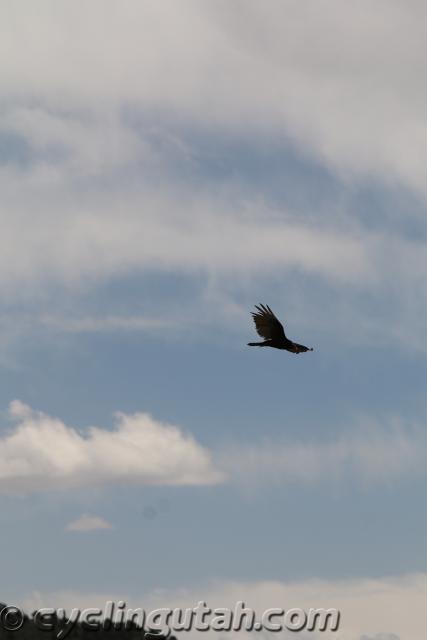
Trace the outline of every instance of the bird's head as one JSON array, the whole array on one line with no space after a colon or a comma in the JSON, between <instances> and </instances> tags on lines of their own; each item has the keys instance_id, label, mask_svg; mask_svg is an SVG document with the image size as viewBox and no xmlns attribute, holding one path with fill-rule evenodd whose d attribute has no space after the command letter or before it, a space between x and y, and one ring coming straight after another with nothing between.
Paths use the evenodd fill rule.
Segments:
<instances>
[{"instance_id":1,"label":"bird's head","mask_svg":"<svg viewBox=\"0 0 427 640\"><path fill-rule=\"evenodd\" d=\"M313 351L313 348L310 348L300 344L294 343L294 353L301 353L309 351Z\"/></svg>"}]
</instances>

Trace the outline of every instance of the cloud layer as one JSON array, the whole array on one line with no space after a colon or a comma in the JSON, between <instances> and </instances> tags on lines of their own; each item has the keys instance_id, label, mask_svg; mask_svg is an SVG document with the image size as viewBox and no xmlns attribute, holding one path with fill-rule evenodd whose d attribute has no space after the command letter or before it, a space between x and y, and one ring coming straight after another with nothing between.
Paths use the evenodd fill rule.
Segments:
<instances>
[{"instance_id":1,"label":"cloud layer","mask_svg":"<svg viewBox=\"0 0 427 640\"><path fill-rule=\"evenodd\" d=\"M1 25L3 91L16 99L24 96L69 110L96 107L108 116L114 108L128 104L177 113L182 117L221 127L292 135L325 160L342 169L379 173L385 178L396 177L425 190L426 91L420 79L423 75L426 7L416 0L370 3L366 0L346 8L339 2L298 3L273 1L267 6L251 1L199 3L195 0L184 0L179 7L163 6L151 0L142 3L132 0L118 10L114 2L95 0L86 10L82 21L82 2L59 6L52 0L45 0L32 10L18 2L4 8ZM133 151L132 141L113 128L109 137L99 136L101 146L108 139L106 158L113 149ZM45 117L40 115L38 133L32 129L31 140L44 145ZM63 132L72 142L85 137L71 121ZM25 114L13 117L26 126ZM88 151L89 157L101 157Z\"/></svg>"},{"instance_id":2,"label":"cloud layer","mask_svg":"<svg viewBox=\"0 0 427 640\"><path fill-rule=\"evenodd\" d=\"M202 447L194 438L177 427L159 422L146 413L116 414L116 423L112 430L96 427L80 432L57 419L36 411L17 400L11 403L9 411L17 425L0 439L0 463L1 493L8 494L96 486L112 483L131 483L157 485L207 485L228 481L244 487L294 483L308 484L333 481L341 486L343 481L362 483L388 483L400 478L424 473L424 460L427 454L427 439L424 429L406 424L398 418L391 418L382 423L368 418L350 430L346 429L334 439L305 441L273 439L224 445L220 442L211 450Z\"/></svg>"},{"instance_id":3,"label":"cloud layer","mask_svg":"<svg viewBox=\"0 0 427 640\"><path fill-rule=\"evenodd\" d=\"M219 582L213 585L178 589L126 598L121 594L108 593L88 594L63 591L50 594L35 593L26 597L24 603L28 611L43 606L72 608L97 607L104 609L106 602L111 599L116 602L123 598L131 608L142 607L147 611L161 607L195 607L200 600L206 600L208 607L234 607L237 601L243 600L248 607L252 607L259 613L271 608L336 608L341 611L340 631L306 635L300 634L304 638L322 638L332 640L338 637L342 640L397 640L407 638L411 640L425 640L424 604L427 587L427 574L421 574L376 579L364 578L349 580L322 580L316 579L298 582L261 581L257 582ZM214 631L210 637L217 637Z\"/></svg>"},{"instance_id":4,"label":"cloud layer","mask_svg":"<svg viewBox=\"0 0 427 640\"><path fill-rule=\"evenodd\" d=\"M77 293L99 283L137 273L179 273L191 277L203 275L206 290L214 283L223 307L250 283L257 284L265 277L284 282L289 273L296 282L295 291L285 291L292 307L298 307L307 288L307 276L315 279L315 287L332 287L339 313L322 325L332 331L351 322L359 340L392 339L423 349L421 316L425 315L427 250L424 236L402 233L402 226L420 214L407 206L396 226L393 211L385 213L380 231L365 223L364 212L339 201L329 208L316 202L309 213L269 200L270 182L260 179L240 180L236 168L243 165L242 155L227 165L228 146L218 152L217 139L250 141L252 150L295 145L304 158L312 158L346 185L365 179L387 187L399 185L418 193L425 205L426 130L426 92L421 81L426 9L420 2L362 2L349 8L336 1L315 4L273 1L267 6L254 2L200 2L184 0L178 8L131 0L118 10L114 2L95 0L88 6L78 0L71 6L43 0L34 11L18 2L0 10L2 101L0 105L0 187L2 192L0 254L0 293L5 301L47 297L53 286ZM75 326L84 324L89 314L76 303ZM194 318L211 313L205 300L198 299ZM136 326L125 318L110 322L110 327ZM366 318L366 299L375 312L371 319ZM106 326L96 318L85 325ZM304 302L303 316L313 315Z\"/></svg>"}]
</instances>

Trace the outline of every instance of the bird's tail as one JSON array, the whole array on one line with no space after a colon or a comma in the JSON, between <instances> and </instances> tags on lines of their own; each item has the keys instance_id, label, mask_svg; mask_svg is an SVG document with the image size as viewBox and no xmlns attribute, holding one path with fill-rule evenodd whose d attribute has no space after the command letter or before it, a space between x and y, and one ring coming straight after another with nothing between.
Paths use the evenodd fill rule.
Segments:
<instances>
[{"instance_id":1,"label":"bird's tail","mask_svg":"<svg viewBox=\"0 0 427 640\"><path fill-rule=\"evenodd\" d=\"M247 346L268 346L268 343L266 342L255 342L251 343L247 343Z\"/></svg>"}]
</instances>

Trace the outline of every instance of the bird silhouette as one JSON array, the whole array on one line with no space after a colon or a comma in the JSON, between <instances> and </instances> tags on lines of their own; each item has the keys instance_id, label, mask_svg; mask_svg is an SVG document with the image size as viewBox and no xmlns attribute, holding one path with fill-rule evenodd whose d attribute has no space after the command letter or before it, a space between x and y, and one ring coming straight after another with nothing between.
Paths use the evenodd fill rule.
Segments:
<instances>
[{"instance_id":1,"label":"bird silhouette","mask_svg":"<svg viewBox=\"0 0 427 640\"><path fill-rule=\"evenodd\" d=\"M296 354L309 351L313 351L313 349L294 342L288 339L285 334L284 327L274 314L268 305L259 304L254 306L258 311L252 313L257 333L265 340L261 342L248 343L248 346L267 346L291 352Z\"/></svg>"}]
</instances>

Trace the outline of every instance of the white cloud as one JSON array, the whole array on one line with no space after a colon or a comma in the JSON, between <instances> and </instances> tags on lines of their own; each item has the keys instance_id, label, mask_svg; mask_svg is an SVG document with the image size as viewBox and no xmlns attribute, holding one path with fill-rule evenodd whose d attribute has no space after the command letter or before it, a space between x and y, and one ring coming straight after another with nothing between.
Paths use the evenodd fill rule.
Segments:
<instances>
[{"instance_id":1,"label":"white cloud","mask_svg":"<svg viewBox=\"0 0 427 640\"><path fill-rule=\"evenodd\" d=\"M427 437L424 428L405 425L402 420L392 418L382 424L366 417L360 424L337 435L333 438L299 441L266 439L257 443L247 443L233 447L223 453L221 459L222 466L233 479L240 484L252 486L273 483L296 482L312 484L321 481L338 481L341 487L344 480L355 480L361 484L388 483L405 476L425 474L425 466L424 461L427 455Z\"/></svg>"},{"instance_id":2,"label":"white cloud","mask_svg":"<svg viewBox=\"0 0 427 640\"><path fill-rule=\"evenodd\" d=\"M30 493L34 491L64 489L82 486L99 485L112 482L169 485L202 485L216 483L223 479L222 474L215 469L208 451L198 444L191 435L183 433L178 427L157 422L147 414L139 413L128 415L122 413L116 414L116 423L113 431L91 426L84 434L54 418L33 410L19 401L13 401L10 406L10 413L18 422L16 427L0 439L0 477L2 482L1 493Z\"/></svg>"},{"instance_id":3,"label":"white cloud","mask_svg":"<svg viewBox=\"0 0 427 640\"><path fill-rule=\"evenodd\" d=\"M427 575L422 573L394 577L332 580L313 579L297 582L263 581L255 582L218 582L206 586L190 587L174 590L160 590L155 593L127 597L122 593L88 594L66 591L51 593L33 593L24 598L22 603L28 611L43 606L72 608L96 607L105 608L105 603L111 599L116 602L123 598L131 608L142 607L147 611L159 607L195 607L200 600L206 600L208 607L234 607L237 601L243 600L248 607L252 607L259 613L270 608L337 608L342 612L339 632L322 632L317 636L310 634L300 637L348 640L393 640L407 638L411 640L425 640L425 594L427 590Z\"/></svg>"},{"instance_id":4,"label":"white cloud","mask_svg":"<svg viewBox=\"0 0 427 640\"><path fill-rule=\"evenodd\" d=\"M77 532L84 532L98 530L108 530L113 528L111 523L110 523L103 518L95 515L83 514L77 519L69 523L66 527L66 531Z\"/></svg>"}]
</instances>

